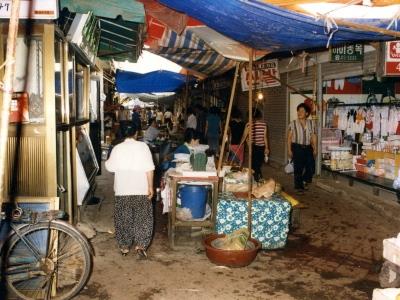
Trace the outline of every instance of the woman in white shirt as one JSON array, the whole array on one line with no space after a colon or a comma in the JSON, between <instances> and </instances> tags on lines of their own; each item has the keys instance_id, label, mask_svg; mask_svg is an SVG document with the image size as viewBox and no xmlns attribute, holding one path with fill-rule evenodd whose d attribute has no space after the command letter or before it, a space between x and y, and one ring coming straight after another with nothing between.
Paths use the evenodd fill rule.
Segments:
<instances>
[{"instance_id":1,"label":"woman in white shirt","mask_svg":"<svg viewBox=\"0 0 400 300\"><path fill-rule=\"evenodd\" d=\"M149 147L144 143L136 140L136 129L133 125L126 130L126 137L124 141L113 148L109 159L105 162L105 166L108 171L115 173L114 183L115 201L114 219L115 225L115 235L122 255L127 255L133 245L139 258L147 258L146 250L150 243L152 238L153 226L153 208L152 204L153 188L154 165Z\"/></svg>"}]
</instances>

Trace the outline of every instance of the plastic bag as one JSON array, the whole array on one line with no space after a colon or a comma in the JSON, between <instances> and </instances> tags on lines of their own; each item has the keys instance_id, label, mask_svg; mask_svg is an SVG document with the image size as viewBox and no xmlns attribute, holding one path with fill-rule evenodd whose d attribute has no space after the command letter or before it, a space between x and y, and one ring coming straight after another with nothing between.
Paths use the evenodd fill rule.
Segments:
<instances>
[{"instance_id":1,"label":"plastic bag","mask_svg":"<svg viewBox=\"0 0 400 300\"><path fill-rule=\"evenodd\" d=\"M393 188L396 189L400 189L400 177L398 177L394 180L393 184Z\"/></svg>"},{"instance_id":2,"label":"plastic bag","mask_svg":"<svg viewBox=\"0 0 400 300\"><path fill-rule=\"evenodd\" d=\"M285 173L290 174L294 172L294 168L292 160L289 160L287 165L286 165L284 169L285 171Z\"/></svg>"},{"instance_id":3,"label":"plastic bag","mask_svg":"<svg viewBox=\"0 0 400 300\"><path fill-rule=\"evenodd\" d=\"M268 163L269 159L268 155L266 153L264 157L264 162L267 163Z\"/></svg>"},{"instance_id":4,"label":"plastic bag","mask_svg":"<svg viewBox=\"0 0 400 300\"><path fill-rule=\"evenodd\" d=\"M242 228L237 230L236 230L229 234L225 235L225 237L220 238L216 239L212 242L212 246L218 249L229 250L244 250L248 248L248 240L250 236L250 234L247 228Z\"/></svg>"}]
</instances>

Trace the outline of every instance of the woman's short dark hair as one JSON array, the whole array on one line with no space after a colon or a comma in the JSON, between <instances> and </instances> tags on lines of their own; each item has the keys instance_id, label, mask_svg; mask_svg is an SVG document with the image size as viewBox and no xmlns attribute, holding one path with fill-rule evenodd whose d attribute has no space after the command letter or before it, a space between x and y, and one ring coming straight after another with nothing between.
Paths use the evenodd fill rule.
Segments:
<instances>
[{"instance_id":1,"label":"woman's short dark hair","mask_svg":"<svg viewBox=\"0 0 400 300\"><path fill-rule=\"evenodd\" d=\"M262 118L262 114L260 110L256 108L254 108L253 111L253 116L255 119L259 119Z\"/></svg>"},{"instance_id":2,"label":"woman's short dark hair","mask_svg":"<svg viewBox=\"0 0 400 300\"><path fill-rule=\"evenodd\" d=\"M232 108L232 112L231 114L232 118L241 118L242 116L240 111L236 106Z\"/></svg>"},{"instance_id":3,"label":"woman's short dark hair","mask_svg":"<svg viewBox=\"0 0 400 300\"><path fill-rule=\"evenodd\" d=\"M303 108L307 114L310 114L311 111L309 106L304 103L300 103L297 107L297 111L299 111L299 109Z\"/></svg>"},{"instance_id":4,"label":"woman's short dark hair","mask_svg":"<svg viewBox=\"0 0 400 300\"><path fill-rule=\"evenodd\" d=\"M122 135L125 138L127 138L135 136L135 135L137 131L137 127L133 124L131 124L131 125L125 128L125 130L123 130Z\"/></svg>"},{"instance_id":5,"label":"woman's short dark hair","mask_svg":"<svg viewBox=\"0 0 400 300\"><path fill-rule=\"evenodd\" d=\"M187 108L187 114L188 116L195 113L194 112L194 111L192 107L188 107L190 108Z\"/></svg>"},{"instance_id":6,"label":"woman's short dark hair","mask_svg":"<svg viewBox=\"0 0 400 300\"><path fill-rule=\"evenodd\" d=\"M214 106L212 106L211 108L210 106L209 113L212 114L219 114L219 110L218 107Z\"/></svg>"},{"instance_id":7,"label":"woman's short dark hair","mask_svg":"<svg viewBox=\"0 0 400 300\"><path fill-rule=\"evenodd\" d=\"M198 132L192 128L187 128L185 131L184 136L184 140L186 143L190 143L193 140L198 140L200 139L200 135L199 132Z\"/></svg>"}]
</instances>

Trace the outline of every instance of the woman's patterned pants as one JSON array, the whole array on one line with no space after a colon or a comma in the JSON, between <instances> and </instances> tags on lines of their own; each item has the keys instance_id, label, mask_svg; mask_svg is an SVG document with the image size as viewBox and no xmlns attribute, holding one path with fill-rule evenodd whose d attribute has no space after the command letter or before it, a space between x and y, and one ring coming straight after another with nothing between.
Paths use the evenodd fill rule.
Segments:
<instances>
[{"instance_id":1,"label":"woman's patterned pants","mask_svg":"<svg viewBox=\"0 0 400 300\"><path fill-rule=\"evenodd\" d=\"M151 202L146 195L131 195L129 196L115 196L115 209L114 213L115 231L116 238L120 248L129 248L133 245L146 249L151 242L153 229L153 207Z\"/></svg>"}]
</instances>

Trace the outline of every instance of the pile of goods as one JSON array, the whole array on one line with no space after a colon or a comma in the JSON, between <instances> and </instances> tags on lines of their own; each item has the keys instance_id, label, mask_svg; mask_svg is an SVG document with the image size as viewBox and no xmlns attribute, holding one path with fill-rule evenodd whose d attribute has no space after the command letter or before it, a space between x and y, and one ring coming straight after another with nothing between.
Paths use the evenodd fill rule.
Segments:
<instances>
[{"instance_id":1,"label":"pile of goods","mask_svg":"<svg viewBox=\"0 0 400 300\"><path fill-rule=\"evenodd\" d=\"M211 244L214 248L226 250L241 250L250 249L254 248L254 244L250 242L249 241L249 232L247 228L243 228L236 230L233 232L222 237L215 239Z\"/></svg>"}]
</instances>

